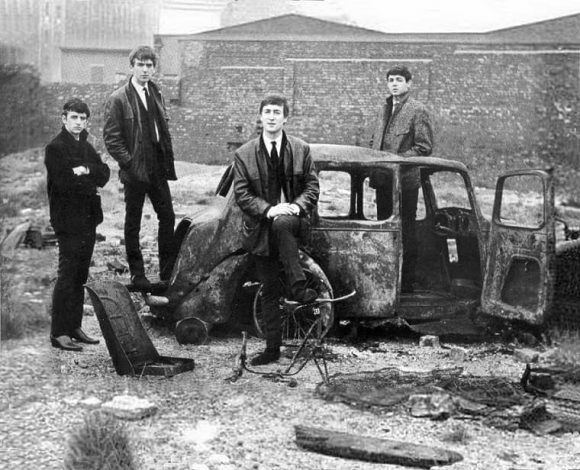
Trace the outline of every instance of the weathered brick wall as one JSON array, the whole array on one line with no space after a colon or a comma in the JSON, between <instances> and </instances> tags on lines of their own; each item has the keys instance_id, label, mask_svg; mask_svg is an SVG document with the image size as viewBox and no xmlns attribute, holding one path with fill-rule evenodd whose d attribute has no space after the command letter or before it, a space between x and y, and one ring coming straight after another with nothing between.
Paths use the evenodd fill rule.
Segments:
<instances>
[{"instance_id":1,"label":"weathered brick wall","mask_svg":"<svg viewBox=\"0 0 580 470\"><path fill-rule=\"evenodd\" d=\"M232 159L230 142L244 142L254 135L259 101L268 93L284 93L289 99L292 114L286 129L312 142L327 142L362 145L369 140L368 128L376 112L378 101L383 99L386 86L385 72L392 66L403 59L416 73L415 85L419 99L427 100L428 96L431 57L438 49L433 46L410 45L406 52L393 47L391 51L373 43L325 43L307 42L290 44L283 42L265 44L261 42L210 42L202 44L192 41L183 43L184 56L181 81L181 107L189 110L186 118L190 132L185 141L176 142L176 147L188 150L196 161L204 161L214 155L221 161Z\"/></svg>"},{"instance_id":2,"label":"weathered brick wall","mask_svg":"<svg viewBox=\"0 0 580 470\"><path fill-rule=\"evenodd\" d=\"M95 144L99 150L103 150L102 135L103 112L106 99L114 89L115 85L95 85L51 84L44 86L40 83L37 72L30 67L10 66L5 66L0 69L0 125L0 156L34 147L41 147L45 145L60 131L62 124L60 117L63 105L68 98L77 97L87 102L91 111L90 132L95 138Z\"/></svg>"},{"instance_id":3,"label":"weathered brick wall","mask_svg":"<svg viewBox=\"0 0 580 470\"><path fill-rule=\"evenodd\" d=\"M43 132L44 137L40 145L44 145L59 132L62 126L61 117L62 105L69 99L73 97L79 98L87 103L91 112L91 116L89 122L89 131L94 138L93 144L100 151L104 151L104 145L102 141L102 133L104 106L107 98L116 87L115 85L77 84L54 83L43 87L43 117L44 121Z\"/></svg>"},{"instance_id":4,"label":"weathered brick wall","mask_svg":"<svg viewBox=\"0 0 580 470\"><path fill-rule=\"evenodd\" d=\"M512 168L557 166L557 177L575 192L573 181L580 163L579 105L580 99L580 54L576 51L537 50L533 45L513 52L509 45L469 47L458 45L301 42L297 43L192 41L183 43L183 52L180 103L188 112L183 119L189 132L176 138L181 157L198 161L224 161L232 158L230 142L244 142L255 134L256 109L261 97L270 92L284 93L289 99L292 108L287 130L312 142L325 142L366 145L376 115L377 105L384 99L386 90L385 72L395 63L405 63L414 74L413 93L430 108L436 136L436 155L463 161L472 168L479 184L492 185L498 172Z\"/></svg>"},{"instance_id":5,"label":"weathered brick wall","mask_svg":"<svg viewBox=\"0 0 580 470\"><path fill-rule=\"evenodd\" d=\"M580 162L580 54L576 51L511 51L506 48L480 46L478 50L455 45L348 43L323 43L199 42L183 42L182 77L161 79L161 86L169 106L170 123L177 159L209 163L224 163L232 159L232 150L255 135L258 103L264 95L272 92L283 93L289 98L291 109L288 131L309 141L364 145L368 142L379 102L385 98L386 72L394 63L406 63L414 74L413 92L430 110L435 130L437 155L460 160L470 166L478 184L492 185L498 173L510 168L555 166L559 184L579 202L580 192L576 184ZM24 78L2 74L0 97L3 101L0 131L3 154L46 143L60 128L59 114L64 100L71 96L79 96L88 102L92 110L91 129L102 149L102 117L105 100L116 86L59 84L43 87L29 72Z\"/></svg>"}]
</instances>

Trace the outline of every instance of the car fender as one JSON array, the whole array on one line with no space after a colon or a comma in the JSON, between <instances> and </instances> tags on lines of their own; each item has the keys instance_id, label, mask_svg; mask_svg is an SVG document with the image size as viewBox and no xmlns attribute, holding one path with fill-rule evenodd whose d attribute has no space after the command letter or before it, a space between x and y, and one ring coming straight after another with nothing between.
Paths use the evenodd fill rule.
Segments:
<instances>
[{"instance_id":1,"label":"car fender","mask_svg":"<svg viewBox=\"0 0 580 470\"><path fill-rule=\"evenodd\" d=\"M245 253L229 257L216 266L204 279L182 298L172 314L173 321L177 321L191 317L195 317L210 325L227 322L232 313L232 301L247 272L249 264L249 256Z\"/></svg>"}]
</instances>

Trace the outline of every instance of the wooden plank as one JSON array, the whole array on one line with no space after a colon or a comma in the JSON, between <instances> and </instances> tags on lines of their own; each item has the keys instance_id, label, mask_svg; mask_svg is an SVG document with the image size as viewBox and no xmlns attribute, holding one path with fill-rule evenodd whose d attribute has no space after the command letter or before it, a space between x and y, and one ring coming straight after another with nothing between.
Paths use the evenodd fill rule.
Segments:
<instances>
[{"instance_id":1,"label":"wooden plank","mask_svg":"<svg viewBox=\"0 0 580 470\"><path fill-rule=\"evenodd\" d=\"M424 468L429 468L436 465L440 466L447 465L463 460L462 455L456 452L428 446L399 441L378 438L297 425L295 431L297 445L305 449L328 455L379 463L385 463Z\"/></svg>"}]
</instances>

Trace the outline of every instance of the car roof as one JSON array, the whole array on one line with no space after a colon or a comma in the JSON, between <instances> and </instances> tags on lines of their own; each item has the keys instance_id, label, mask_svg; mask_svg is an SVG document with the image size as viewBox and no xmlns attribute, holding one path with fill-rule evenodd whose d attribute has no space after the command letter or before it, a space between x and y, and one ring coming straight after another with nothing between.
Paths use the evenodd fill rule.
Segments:
<instances>
[{"instance_id":1,"label":"car roof","mask_svg":"<svg viewBox=\"0 0 580 470\"><path fill-rule=\"evenodd\" d=\"M346 145L328 144L310 144L311 153L315 163L321 163L325 162L337 164L338 163L363 163L367 164L372 163L381 163L411 165L446 168L463 171L467 171L467 167L462 163L454 160L450 160L437 157L406 157L388 152L376 150L364 147Z\"/></svg>"}]
</instances>

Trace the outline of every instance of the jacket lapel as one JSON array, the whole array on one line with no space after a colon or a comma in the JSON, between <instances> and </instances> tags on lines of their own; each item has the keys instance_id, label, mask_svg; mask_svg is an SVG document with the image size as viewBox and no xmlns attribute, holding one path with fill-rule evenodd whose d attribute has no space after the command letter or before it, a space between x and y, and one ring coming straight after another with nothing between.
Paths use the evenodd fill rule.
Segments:
<instances>
[{"instance_id":1,"label":"jacket lapel","mask_svg":"<svg viewBox=\"0 0 580 470\"><path fill-rule=\"evenodd\" d=\"M127 98L127 102L128 102L132 110L133 115L136 116L138 122L141 123L141 118L138 104L136 99L139 99L133 86L130 79L125 88L125 93Z\"/></svg>"},{"instance_id":2,"label":"jacket lapel","mask_svg":"<svg viewBox=\"0 0 580 470\"><path fill-rule=\"evenodd\" d=\"M388 120L388 114L389 108L387 103L385 102L379 112L379 115L377 121L377 125L375 129L372 148L377 150L381 150L383 138Z\"/></svg>"},{"instance_id":3,"label":"jacket lapel","mask_svg":"<svg viewBox=\"0 0 580 470\"><path fill-rule=\"evenodd\" d=\"M264 153L265 151L263 147L261 135L255 142L254 153L256 161L256 166L258 170L259 176L260 188L258 188L258 191L262 196L265 195L268 189L267 168L268 164L267 160L268 156Z\"/></svg>"}]
</instances>

